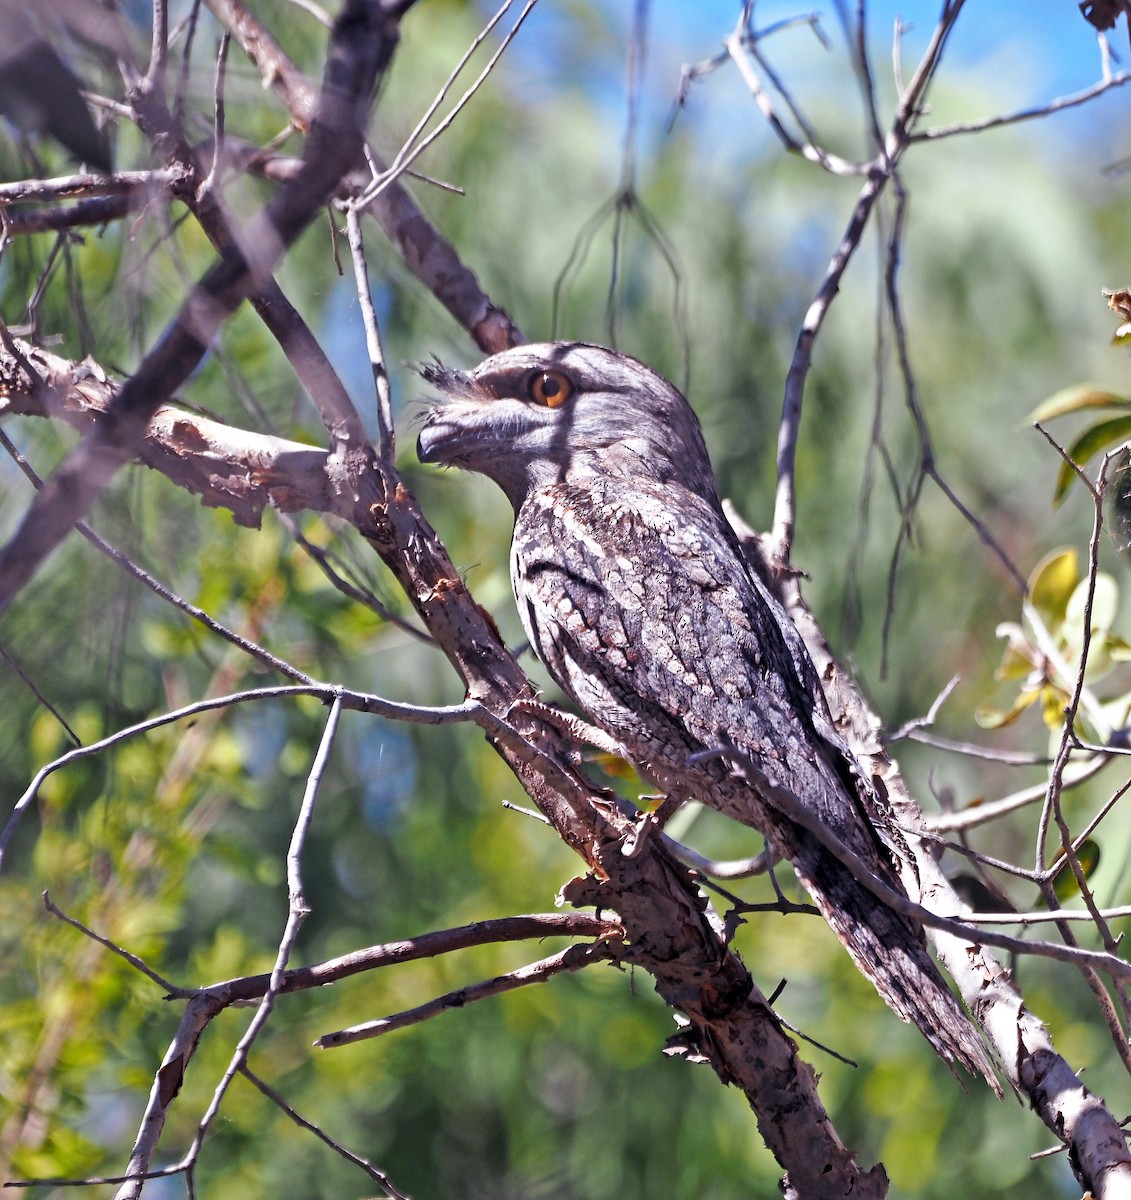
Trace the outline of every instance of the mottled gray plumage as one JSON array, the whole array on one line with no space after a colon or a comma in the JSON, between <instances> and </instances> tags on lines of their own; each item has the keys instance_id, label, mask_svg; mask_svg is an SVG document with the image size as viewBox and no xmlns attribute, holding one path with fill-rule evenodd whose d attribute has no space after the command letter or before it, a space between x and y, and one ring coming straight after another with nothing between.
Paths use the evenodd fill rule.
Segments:
<instances>
[{"instance_id":1,"label":"mottled gray plumage","mask_svg":"<svg viewBox=\"0 0 1131 1200\"><path fill-rule=\"evenodd\" d=\"M642 773L671 796L696 799L760 830L777 852L786 857L859 967L897 1014L916 1023L940 1054L992 1079L982 1043L926 952L920 930L875 897L822 845L735 771L736 755L691 763L696 752L728 747L793 794L893 889L903 890L872 821L887 812L832 727L818 679L796 629L754 573L723 514L697 418L682 395L664 379L629 357L601 347L575 343L528 345L493 356L468 374L433 364L422 371L446 399L428 414L418 442L419 458L481 472L500 484L516 510L511 577L522 623L543 664L589 719L623 744Z\"/></svg>"}]
</instances>

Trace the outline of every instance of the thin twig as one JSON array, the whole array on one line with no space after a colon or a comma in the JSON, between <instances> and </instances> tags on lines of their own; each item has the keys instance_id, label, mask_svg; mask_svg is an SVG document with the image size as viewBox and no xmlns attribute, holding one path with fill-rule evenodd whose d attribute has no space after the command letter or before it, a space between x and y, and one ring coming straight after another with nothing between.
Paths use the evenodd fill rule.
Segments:
<instances>
[{"instance_id":1,"label":"thin twig","mask_svg":"<svg viewBox=\"0 0 1131 1200\"><path fill-rule=\"evenodd\" d=\"M888 741L896 741L908 736L913 732L921 729L934 723L942 706L958 685L961 679L960 675L954 675L938 694L932 703L926 715L910 720L889 735Z\"/></svg>"},{"instance_id":2,"label":"thin twig","mask_svg":"<svg viewBox=\"0 0 1131 1200\"><path fill-rule=\"evenodd\" d=\"M185 1157L186 1163L195 1164L209 1128L217 1115L224 1096L236 1075L245 1067L250 1050L269 1019L300 929L310 911L305 898L301 872L301 857L312 820L314 805L336 735L342 709L341 696L336 696L330 711L319 746L308 776L306 786L287 852L287 873L289 904L288 919L280 940L270 982L247 1029L239 1040L226 1069L199 1124L191 1146Z\"/></svg>"},{"instance_id":3,"label":"thin twig","mask_svg":"<svg viewBox=\"0 0 1131 1200\"><path fill-rule=\"evenodd\" d=\"M789 561L796 516L795 469L804 389L812 361L813 346L848 265L858 246L874 207L908 145L908 133L939 63L944 46L962 6L958 0L947 4L932 34L931 41L899 103L880 156L868 166L867 175L845 232L831 260L822 283L802 322L785 386L777 449L777 481L772 538L773 557L782 566Z\"/></svg>"},{"instance_id":4,"label":"thin twig","mask_svg":"<svg viewBox=\"0 0 1131 1200\"><path fill-rule=\"evenodd\" d=\"M741 22L739 27L724 40L725 51L734 63L763 116L786 150L819 165L832 174L843 176L858 176L870 174L872 164L854 162L832 154L819 145L807 134L807 140L801 141L787 130L774 110L772 103L762 86L748 47L749 41Z\"/></svg>"},{"instance_id":5,"label":"thin twig","mask_svg":"<svg viewBox=\"0 0 1131 1200\"><path fill-rule=\"evenodd\" d=\"M59 710L42 691L31 676L19 663L6 648L0 645L0 658L31 692L37 701L58 723L74 746L81 746L83 742Z\"/></svg>"},{"instance_id":6,"label":"thin twig","mask_svg":"<svg viewBox=\"0 0 1131 1200\"><path fill-rule=\"evenodd\" d=\"M1044 104L971 122L956 122L945 126L929 127L911 135L911 141L936 141L945 138L982 132L986 130L1046 117L1087 103L1108 91L1131 82L1131 71L1123 71L1080 91L1054 100Z\"/></svg>"},{"instance_id":7,"label":"thin twig","mask_svg":"<svg viewBox=\"0 0 1131 1200\"><path fill-rule=\"evenodd\" d=\"M200 700L116 731L98 741L72 750L41 767L16 803L0 836L0 869L9 842L22 816L35 800L44 780L51 774L76 761L97 754L130 738L206 711L264 699L308 695L335 702L339 700L346 707L412 723L437 724L474 720L482 708L475 700L448 707L430 708L387 701L375 695L347 691L335 685L312 683L303 685L269 687Z\"/></svg>"},{"instance_id":8,"label":"thin twig","mask_svg":"<svg viewBox=\"0 0 1131 1200\"><path fill-rule=\"evenodd\" d=\"M1032 752L1003 750L974 743L943 737L920 728L913 728L904 733L902 728L888 737L888 742L894 742L905 736L909 740L921 743L939 749L962 755L1015 766L1035 766L1051 764L1052 760L1047 754Z\"/></svg>"},{"instance_id":9,"label":"thin twig","mask_svg":"<svg viewBox=\"0 0 1131 1200\"><path fill-rule=\"evenodd\" d=\"M217 53L214 89L214 111L212 161L207 175L201 187L201 194L217 192L225 158L225 109L224 88L228 53L231 41L231 34L225 30L221 37Z\"/></svg>"},{"instance_id":10,"label":"thin twig","mask_svg":"<svg viewBox=\"0 0 1131 1200\"><path fill-rule=\"evenodd\" d=\"M303 534L297 521L288 514L279 512L277 516L281 524L286 528L297 545L302 548L319 567L332 585L345 596L371 610L387 622L395 626L423 644L434 645L434 640L429 633L402 617L379 599L372 591L345 577L332 561L333 555L324 548L312 542ZM349 569L347 564L339 559L339 564L343 570Z\"/></svg>"},{"instance_id":11,"label":"thin twig","mask_svg":"<svg viewBox=\"0 0 1131 1200\"><path fill-rule=\"evenodd\" d=\"M157 984L172 998L186 998L193 994L192 989L182 989L171 983L151 968L141 959L61 910L51 899L48 892L44 891L42 897L45 909L55 917L70 925L123 959L141 973Z\"/></svg>"},{"instance_id":12,"label":"thin twig","mask_svg":"<svg viewBox=\"0 0 1131 1200\"><path fill-rule=\"evenodd\" d=\"M346 209L347 234L354 269L355 281L365 332L366 343L376 395L379 438L378 451L380 459L387 469L392 467L395 457L395 435L393 423L390 384L376 315L371 296L358 208L351 203Z\"/></svg>"},{"instance_id":13,"label":"thin twig","mask_svg":"<svg viewBox=\"0 0 1131 1200\"><path fill-rule=\"evenodd\" d=\"M928 815L923 819L927 828L939 832L966 830L993 821L1045 798L1048 788L1047 782L1042 782L1020 790L996 801L975 804L954 812ZM1112 756L1108 754L1095 756L1082 762L1070 774L1067 770L1062 774L1061 787L1067 789L1078 786L1090 779L1106 766Z\"/></svg>"},{"instance_id":14,"label":"thin twig","mask_svg":"<svg viewBox=\"0 0 1131 1200\"><path fill-rule=\"evenodd\" d=\"M449 112L426 137L419 138L416 130L410 137L385 171L358 199L359 206L367 206L388 187L399 179L428 147L448 130L459 114L487 79L529 15L538 0L528 0L521 12L480 73ZM506 0L484 30L477 37L455 70L451 74L425 116L418 125L418 130L422 128L450 89L463 66L483 39L514 1Z\"/></svg>"},{"instance_id":15,"label":"thin twig","mask_svg":"<svg viewBox=\"0 0 1131 1200\"><path fill-rule=\"evenodd\" d=\"M393 1185L386 1174L367 1160L349 1150L327 1134L322 1129L299 1114L279 1092L272 1088L245 1065L241 1069L241 1074L267 1098L301 1128L311 1133L346 1161L359 1168L393 1200L410 1200L407 1196Z\"/></svg>"},{"instance_id":16,"label":"thin twig","mask_svg":"<svg viewBox=\"0 0 1131 1200\"><path fill-rule=\"evenodd\" d=\"M379 1020L372 1021L320 1036L313 1044L320 1048L333 1048L372 1038L417 1024L454 1008L458 1009L476 1001L494 997L525 986L544 982L564 971L575 971L599 962L609 961L617 954L613 946L604 942L570 946L558 953L503 975L449 993L424 1004Z\"/></svg>"}]
</instances>

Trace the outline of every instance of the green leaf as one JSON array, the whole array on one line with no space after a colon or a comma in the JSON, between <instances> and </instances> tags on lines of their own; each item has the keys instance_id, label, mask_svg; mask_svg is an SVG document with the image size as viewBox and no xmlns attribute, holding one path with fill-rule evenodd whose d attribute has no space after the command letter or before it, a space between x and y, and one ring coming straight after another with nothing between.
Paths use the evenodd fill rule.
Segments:
<instances>
[{"instance_id":1,"label":"green leaf","mask_svg":"<svg viewBox=\"0 0 1131 1200\"><path fill-rule=\"evenodd\" d=\"M1002 710L989 707L980 707L975 712L975 720L980 727L991 730L1001 728L1011 724L1030 706L1040 697L1042 691L1038 689L1021 692L1009 710Z\"/></svg>"},{"instance_id":2,"label":"green leaf","mask_svg":"<svg viewBox=\"0 0 1131 1200\"><path fill-rule=\"evenodd\" d=\"M1084 430L1068 448L1066 452L1071 461L1082 466L1099 452L1131 438L1131 416L1126 415L1102 421ZM1062 462L1058 476L1053 504L1059 504L1077 476L1070 463Z\"/></svg>"},{"instance_id":3,"label":"green leaf","mask_svg":"<svg viewBox=\"0 0 1131 1200\"><path fill-rule=\"evenodd\" d=\"M1125 639L1116 635L1110 635L1107 640L1107 650L1113 662L1124 662L1131 661L1131 647Z\"/></svg>"},{"instance_id":4,"label":"green leaf","mask_svg":"<svg viewBox=\"0 0 1131 1200\"><path fill-rule=\"evenodd\" d=\"M1033 647L1023 628L1015 622L1001 622L995 630L997 636L1006 640L1006 645L1001 662L995 672L995 678L1002 680L1017 680L1026 678L1041 661L1040 655Z\"/></svg>"},{"instance_id":5,"label":"green leaf","mask_svg":"<svg viewBox=\"0 0 1131 1200\"><path fill-rule=\"evenodd\" d=\"M1064 726L1065 718L1065 708L1068 698L1065 692L1059 688L1051 686L1042 687L1040 695L1042 718L1046 726L1051 730L1059 730Z\"/></svg>"},{"instance_id":6,"label":"green leaf","mask_svg":"<svg viewBox=\"0 0 1131 1200\"><path fill-rule=\"evenodd\" d=\"M1080 580L1077 550L1071 548L1051 552L1037 564L1029 578L1030 602L1050 627L1058 627L1063 621L1068 603Z\"/></svg>"},{"instance_id":7,"label":"green leaf","mask_svg":"<svg viewBox=\"0 0 1131 1200\"><path fill-rule=\"evenodd\" d=\"M1070 413L1091 409L1120 408L1131 410L1131 399L1084 384L1078 384L1059 391L1038 406L1027 418L1031 423L1036 424Z\"/></svg>"},{"instance_id":8,"label":"green leaf","mask_svg":"<svg viewBox=\"0 0 1131 1200\"><path fill-rule=\"evenodd\" d=\"M1097 573L1092 598L1092 607L1090 617L1090 632L1095 637L1103 637L1108 633L1115 618L1119 600L1119 589L1114 579L1106 573ZM1070 597L1065 610L1065 625L1076 627L1073 634L1082 634L1088 593L1088 580L1080 581Z\"/></svg>"},{"instance_id":9,"label":"green leaf","mask_svg":"<svg viewBox=\"0 0 1131 1200\"><path fill-rule=\"evenodd\" d=\"M1115 542L1120 551L1125 555L1131 547L1131 454L1125 449L1119 456L1108 475L1108 487L1105 497L1105 506Z\"/></svg>"},{"instance_id":10,"label":"green leaf","mask_svg":"<svg viewBox=\"0 0 1131 1200\"><path fill-rule=\"evenodd\" d=\"M1053 887L1057 898L1063 901L1079 893L1079 883L1069 863L1064 860L1053 878ZM1076 856L1085 880L1092 876L1100 860L1100 848L1093 839L1085 839L1076 850Z\"/></svg>"}]
</instances>

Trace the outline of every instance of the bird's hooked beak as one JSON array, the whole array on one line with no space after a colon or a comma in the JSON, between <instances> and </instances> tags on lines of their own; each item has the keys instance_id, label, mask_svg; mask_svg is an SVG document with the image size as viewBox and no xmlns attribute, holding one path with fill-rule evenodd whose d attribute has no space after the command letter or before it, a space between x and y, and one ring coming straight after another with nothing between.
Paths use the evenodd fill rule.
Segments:
<instances>
[{"instance_id":1,"label":"bird's hooked beak","mask_svg":"<svg viewBox=\"0 0 1131 1200\"><path fill-rule=\"evenodd\" d=\"M535 345L507 351L486 360L470 373L452 369L436 361L419 367L422 377L440 392L442 399L427 412L418 437L417 450L420 462L457 467L487 476L501 487L517 511L534 486L562 478L565 468L568 423L559 419L562 408L574 395L575 385L569 374L556 368L557 346Z\"/></svg>"},{"instance_id":2,"label":"bird's hooked beak","mask_svg":"<svg viewBox=\"0 0 1131 1200\"><path fill-rule=\"evenodd\" d=\"M468 431L468 421L459 419L459 409L479 404L486 398L470 374L446 366L436 361L420 364L418 370L422 378L441 392L444 400L427 411L417 442L417 454L421 463L452 465L458 464L458 445Z\"/></svg>"}]
</instances>

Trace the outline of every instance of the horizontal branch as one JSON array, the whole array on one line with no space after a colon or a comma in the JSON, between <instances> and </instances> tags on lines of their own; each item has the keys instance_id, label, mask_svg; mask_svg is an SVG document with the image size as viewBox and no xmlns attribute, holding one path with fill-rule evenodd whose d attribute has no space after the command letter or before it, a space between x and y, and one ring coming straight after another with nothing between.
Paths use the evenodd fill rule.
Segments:
<instances>
[{"instance_id":1,"label":"horizontal branch","mask_svg":"<svg viewBox=\"0 0 1131 1200\"><path fill-rule=\"evenodd\" d=\"M509 315L491 301L470 269L399 182L391 182L365 210L373 216L402 257L408 270L419 279L471 336L480 349L490 354L520 343L525 339ZM315 89L268 30L240 0L206 0L209 8L260 72L265 83L283 103L297 129L306 129L311 119L316 99ZM384 166L370 148L369 154L377 171Z\"/></svg>"},{"instance_id":2,"label":"horizontal branch","mask_svg":"<svg viewBox=\"0 0 1131 1200\"><path fill-rule=\"evenodd\" d=\"M586 913L542 913L485 920L369 947L309 966L288 969L281 978L279 992L285 994L328 985L367 971L447 954L483 945L555 937L621 938L624 930L617 920L602 918ZM217 983L199 990L223 1006L258 999L270 984L270 975L265 973Z\"/></svg>"},{"instance_id":3,"label":"horizontal branch","mask_svg":"<svg viewBox=\"0 0 1131 1200\"><path fill-rule=\"evenodd\" d=\"M214 266L199 279L173 320L119 392L105 422L74 449L36 496L0 555L0 611L4 610L87 511L117 471L133 454L154 412L199 364L220 325L271 270L323 206L343 175L355 166L362 147L362 130L372 97L397 45L399 19L412 0L387 6L346 0L330 40L324 86L305 149L303 172L271 197L267 204L222 251ZM158 102L155 81L147 77L131 88L130 101L137 110Z\"/></svg>"},{"instance_id":4,"label":"horizontal branch","mask_svg":"<svg viewBox=\"0 0 1131 1200\"><path fill-rule=\"evenodd\" d=\"M206 506L226 508L240 525L257 528L268 504L286 513L305 510L351 516L351 507L330 484L328 451L276 436L247 431L206 418L174 404L162 405L152 416L137 447L138 459L178 486L201 497ZM84 434L104 420L121 387L87 364L77 364L18 339L13 342L16 353L0 348L0 415L7 413L62 420ZM37 373L30 379L18 355Z\"/></svg>"},{"instance_id":5,"label":"horizontal branch","mask_svg":"<svg viewBox=\"0 0 1131 1200\"><path fill-rule=\"evenodd\" d=\"M617 956L613 945L601 942L584 945L574 945L558 953L516 970L446 994L424 1004L388 1017L368 1022L318 1037L313 1044L320 1048L333 1048L372 1038L417 1024L453 1009L460 1009L476 1001L494 997L531 984L546 982L557 974L579 970L599 962L607 962Z\"/></svg>"},{"instance_id":6,"label":"horizontal branch","mask_svg":"<svg viewBox=\"0 0 1131 1200\"><path fill-rule=\"evenodd\" d=\"M934 141L956 136L979 133L987 130L1043 118L1088 103L1109 90L1123 86L1131 81L1131 71L1123 71L1076 93L1057 98L1047 103L1009 113L967 122L956 122L943 126L929 127L911 134L909 139L913 142Z\"/></svg>"},{"instance_id":7,"label":"horizontal branch","mask_svg":"<svg viewBox=\"0 0 1131 1200\"><path fill-rule=\"evenodd\" d=\"M98 741L69 751L41 768L17 801L0 835L0 872L8 845L22 817L34 802L45 780L52 774L80 760L103 752L128 739L205 712L249 702L282 697L315 696L329 703L340 700L343 707L417 724L436 725L474 720L480 713L480 705L472 700L453 706L431 708L393 702L372 694L350 692L335 685L321 684L312 681L308 684L258 689L205 699L118 730Z\"/></svg>"},{"instance_id":8,"label":"horizontal branch","mask_svg":"<svg viewBox=\"0 0 1131 1200\"><path fill-rule=\"evenodd\" d=\"M5 234L10 237L103 225L119 220L149 203L149 198L140 192L135 194L98 197L56 207L38 207L27 209L10 209L4 212L0 223Z\"/></svg>"},{"instance_id":9,"label":"horizontal branch","mask_svg":"<svg viewBox=\"0 0 1131 1200\"><path fill-rule=\"evenodd\" d=\"M0 206L20 203L53 201L67 199L136 195L147 196L167 196L191 193L196 184L191 172L174 168L160 168L155 170L120 172L106 175L98 174L79 174L68 176L0 183Z\"/></svg>"},{"instance_id":10,"label":"horizontal branch","mask_svg":"<svg viewBox=\"0 0 1131 1200\"><path fill-rule=\"evenodd\" d=\"M1041 782L995 801L989 801L970 805L954 811L926 816L923 821L925 828L933 832L968 830L993 821L1044 799L1047 793L1047 782ZM1065 772L1061 787L1068 789L1083 783L1101 771L1111 759L1111 753L1102 750L1081 761Z\"/></svg>"}]
</instances>

